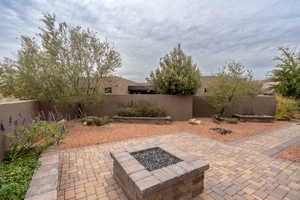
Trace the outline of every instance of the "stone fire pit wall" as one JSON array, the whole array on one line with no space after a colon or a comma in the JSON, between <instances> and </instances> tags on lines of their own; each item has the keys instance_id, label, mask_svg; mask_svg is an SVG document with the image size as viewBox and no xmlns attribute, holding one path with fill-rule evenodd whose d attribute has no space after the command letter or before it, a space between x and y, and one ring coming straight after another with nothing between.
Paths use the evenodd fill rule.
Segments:
<instances>
[{"instance_id":1,"label":"stone fire pit wall","mask_svg":"<svg viewBox=\"0 0 300 200\"><path fill-rule=\"evenodd\" d=\"M116 180L125 193L129 200L169 200L173 199L184 200L191 199L199 194L203 191L204 183L204 172L209 168L209 164L198 157L190 154L171 145L164 143L152 143L150 144L142 145L120 149L110 153L113 160L113 175ZM137 152L154 148L158 148L179 159L178 162L161 168L150 171L145 168L144 166L131 155Z\"/></svg>"}]
</instances>

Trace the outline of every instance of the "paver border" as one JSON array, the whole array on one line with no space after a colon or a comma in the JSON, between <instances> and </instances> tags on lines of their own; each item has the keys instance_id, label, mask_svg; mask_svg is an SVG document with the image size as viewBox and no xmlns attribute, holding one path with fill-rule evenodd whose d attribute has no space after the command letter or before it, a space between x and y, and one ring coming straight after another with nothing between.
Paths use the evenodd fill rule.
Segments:
<instances>
[{"instance_id":1,"label":"paver border","mask_svg":"<svg viewBox=\"0 0 300 200\"><path fill-rule=\"evenodd\" d=\"M289 146L294 144L300 141L300 136L297 136L291 139L286 142L274 147L262 152L264 154L269 156L273 156L277 153L283 150Z\"/></svg>"},{"instance_id":2,"label":"paver border","mask_svg":"<svg viewBox=\"0 0 300 200\"><path fill-rule=\"evenodd\" d=\"M62 152L74 149L78 149L87 148L95 146L105 145L116 144L126 141L130 142L138 139L159 137L164 135L168 136L169 135L187 135L194 136L200 138L204 138L209 141L221 144L232 146L236 146L241 143L247 141L252 140L260 136L272 135L273 134L281 130L284 130L297 125L296 123L292 123L278 128L260 133L259 134L243 138L239 140L231 142L225 142L210 138L210 137L205 136L193 133L186 131L182 131L166 133L160 133L153 135L147 136L143 136L132 138L131 138L124 140L109 142L98 144L91 145L87 146L78 147L66 149L61 149ZM261 152L261 154L271 157L275 159L287 162L292 162L292 161L287 160L275 157L276 156L269 155L266 153ZM289 141L285 143L278 146L281 146L276 148L281 150L284 149L283 146L288 147L285 145L290 144ZM294 163L300 166L300 163L293 162Z\"/></svg>"},{"instance_id":3,"label":"paver border","mask_svg":"<svg viewBox=\"0 0 300 200\"><path fill-rule=\"evenodd\" d=\"M26 200L57 200L58 196L59 172L58 167L59 169L59 147L55 145L50 147L42 153L39 159L41 166L36 170L35 171L31 181L30 186L26 194L25 199Z\"/></svg>"},{"instance_id":4,"label":"paver border","mask_svg":"<svg viewBox=\"0 0 300 200\"><path fill-rule=\"evenodd\" d=\"M179 131L167 133L158 133L154 135L145 136L141 136L132 138L129 138L124 140L108 142L96 144L85 146L75 147L71 148L61 149L61 151L67 151L73 149L75 149L86 148L100 145L104 145L115 144L125 141L129 141L137 139L146 138L151 138L158 137L164 135L182 134L198 136L199 137L205 138L211 141L228 145L236 145L245 141L251 140L255 138L256 137L263 135L274 134L272 133L279 130L283 130L295 125L297 125L294 123L292 124L291 124L271 130L256 134L256 135L246 137L236 141L231 142L227 142L216 140L218 139L213 139L209 137L203 135L195 134L197 133L192 133L188 131Z\"/></svg>"},{"instance_id":5,"label":"paver border","mask_svg":"<svg viewBox=\"0 0 300 200\"><path fill-rule=\"evenodd\" d=\"M246 141L252 140L260 136L272 135L273 134L277 132L278 131L287 129L293 126L295 126L295 123L293 123L291 124L277 128L270 130L260 133L257 134L252 136L246 137L236 141L230 142L223 142L226 144L232 145L236 145Z\"/></svg>"}]
</instances>

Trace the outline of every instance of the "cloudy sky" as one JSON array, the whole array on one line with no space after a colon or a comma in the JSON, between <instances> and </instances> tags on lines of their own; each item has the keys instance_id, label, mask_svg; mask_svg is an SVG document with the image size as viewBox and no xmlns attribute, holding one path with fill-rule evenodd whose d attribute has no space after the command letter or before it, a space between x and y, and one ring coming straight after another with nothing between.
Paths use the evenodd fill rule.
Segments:
<instances>
[{"instance_id":1,"label":"cloudy sky","mask_svg":"<svg viewBox=\"0 0 300 200\"><path fill-rule=\"evenodd\" d=\"M210 75L216 72L227 62L233 59L241 62L253 70L256 79L263 79L269 71L273 69L275 65L273 58L278 54L277 47L300 47L300 0L149 0L145 1L137 0L0 0L0 57L14 57L16 51L20 46L19 36L23 34L32 36L39 31L38 28L41 24L40 19L44 13L55 13L58 20L84 27L88 27L97 32L99 38L106 39L120 52L122 59L122 67L117 73L122 76L136 81L144 81L146 76L158 65L159 58L163 56L180 42L187 55L192 55L203 75Z\"/></svg>"}]
</instances>

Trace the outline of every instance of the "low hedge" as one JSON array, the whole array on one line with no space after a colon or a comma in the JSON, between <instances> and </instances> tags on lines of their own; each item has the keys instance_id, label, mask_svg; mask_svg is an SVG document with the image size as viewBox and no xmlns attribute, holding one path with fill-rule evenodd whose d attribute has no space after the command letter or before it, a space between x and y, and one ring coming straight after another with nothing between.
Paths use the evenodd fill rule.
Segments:
<instances>
[{"instance_id":1,"label":"low hedge","mask_svg":"<svg viewBox=\"0 0 300 200\"><path fill-rule=\"evenodd\" d=\"M106 116L104 117L88 116L79 120L85 125L90 126L102 126L111 122L112 122L111 118Z\"/></svg>"},{"instance_id":2,"label":"low hedge","mask_svg":"<svg viewBox=\"0 0 300 200\"><path fill-rule=\"evenodd\" d=\"M123 108L120 112L116 113L119 115L117 116L128 117L165 117L167 116L167 112L163 109L158 107L156 107L150 104L139 104Z\"/></svg>"}]
</instances>

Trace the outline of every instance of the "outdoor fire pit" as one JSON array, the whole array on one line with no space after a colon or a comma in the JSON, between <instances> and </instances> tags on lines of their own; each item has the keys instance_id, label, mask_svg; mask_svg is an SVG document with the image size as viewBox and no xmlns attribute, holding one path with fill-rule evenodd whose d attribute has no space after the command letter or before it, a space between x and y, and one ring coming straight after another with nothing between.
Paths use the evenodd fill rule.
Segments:
<instances>
[{"instance_id":1,"label":"outdoor fire pit","mask_svg":"<svg viewBox=\"0 0 300 200\"><path fill-rule=\"evenodd\" d=\"M117 150L111 153L111 157L113 158L113 175L116 180L125 193L129 200L152 200L191 199L199 194L203 191L204 183L204 172L209 168L209 164L198 157L190 154L169 144L163 143L151 143Z\"/></svg>"}]
</instances>

